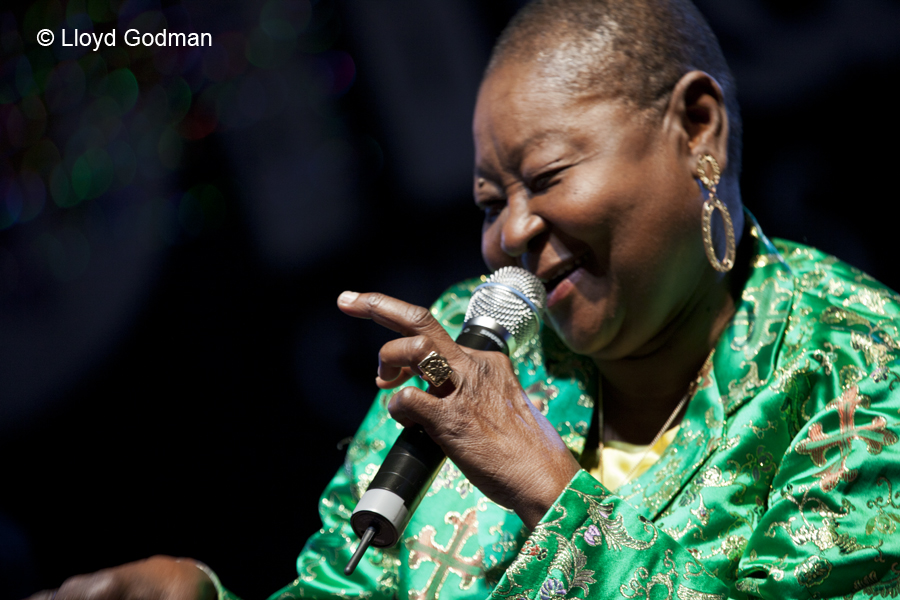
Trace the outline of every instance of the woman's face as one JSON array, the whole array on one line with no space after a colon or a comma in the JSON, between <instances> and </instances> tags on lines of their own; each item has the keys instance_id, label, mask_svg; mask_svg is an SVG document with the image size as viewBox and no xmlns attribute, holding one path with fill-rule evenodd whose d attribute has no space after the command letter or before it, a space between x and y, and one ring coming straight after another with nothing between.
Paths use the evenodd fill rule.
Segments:
<instances>
[{"instance_id":1,"label":"woman's face","mask_svg":"<svg viewBox=\"0 0 900 600\"><path fill-rule=\"evenodd\" d=\"M490 269L516 264L544 279L548 289L548 316L551 324L572 350L604 361L650 353L665 337L665 331L702 293L704 278L710 277L703 252L700 230L701 195L692 173L688 134L669 116L652 118L613 99L574 99L542 82L533 65L508 63L493 71L482 84L475 111L474 132L476 151L475 199L485 214L482 239L482 254Z\"/></svg>"}]
</instances>

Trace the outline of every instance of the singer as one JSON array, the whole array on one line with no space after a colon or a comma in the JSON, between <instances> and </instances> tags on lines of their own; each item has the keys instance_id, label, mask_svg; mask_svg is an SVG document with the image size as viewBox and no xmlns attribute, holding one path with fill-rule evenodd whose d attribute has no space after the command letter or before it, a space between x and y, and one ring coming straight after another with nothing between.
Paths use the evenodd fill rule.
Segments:
<instances>
[{"instance_id":1,"label":"singer","mask_svg":"<svg viewBox=\"0 0 900 600\"><path fill-rule=\"evenodd\" d=\"M337 304L348 316L371 319L401 335L380 351L377 385L382 389L320 504L323 528L308 541L298 560L298 579L272 596L273 600L332 597L388 600L664 598L668 599L894 597L900 594L900 377L900 296L835 258L797 243L769 239L740 202L741 124L731 75L712 32L688 0L535 0L518 14L495 46L477 100L474 119L476 204L484 213L482 253L490 270L517 265L537 275L547 288L546 323L540 335L514 356L462 348L454 342L476 280L453 285L429 310L378 294L344 292ZM395 547L367 551L352 577L343 570L358 542L348 520L401 429L419 424L449 457ZM232 597L209 570L160 556L64 583L57 599ZM436 377L431 357L448 377L427 392L419 376Z\"/></svg>"}]
</instances>

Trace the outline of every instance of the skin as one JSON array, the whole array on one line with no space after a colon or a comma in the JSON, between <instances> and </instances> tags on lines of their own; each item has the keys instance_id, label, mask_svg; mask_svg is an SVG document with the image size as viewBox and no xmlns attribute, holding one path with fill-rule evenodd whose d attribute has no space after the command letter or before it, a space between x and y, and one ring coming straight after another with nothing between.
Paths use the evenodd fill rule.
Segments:
<instances>
[{"instance_id":1,"label":"skin","mask_svg":"<svg viewBox=\"0 0 900 600\"><path fill-rule=\"evenodd\" d=\"M216 598L215 584L196 565L191 559L178 559L166 556L155 556L150 558L84 575L70 577L57 590L46 590L31 596L28 600L212 600Z\"/></svg>"},{"instance_id":2,"label":"skin","mask_svg":"<svg viewBox=\"0 0 900 600\"><path fill-rule=\"evenodd\" d=\"M475 202L485 213L481 251L490 269L516 264L546 279L568 273L548 296L548 322L573 351L592 357L603 377L604 438L648 444L683 396L735 310L728 277L715 272L706 261L701 243L700 214L703 197L696 180L699 156L710 153L726 168L728 123L721 91L712 77L694 70L677 83L662 116L636 110L620 100L570 97L541 83L540 70L531 64L507 64L496 67L481 85L474 122L476 153ZM454 370L452 379L431 395L412 387L402 388L390 401L389 412L404 426L419 422L472 482L492 500L515 511L532 530L580 468L552 426L528 400L505 356L458 347L427 310L381 294L346 292L338 298L338 308L352 317L371 319L401 335L380 349L377 386L394 389L418 372L417 364L434 349L445 357ZM168 557L156 557L69 579L57 590L38 593L30 599L101 600L205 600L213 595L212 583L195 565ZM743 220L737 193L725 197L739 236ZM722 181L720 190L736 190L736 182Z\"/></svg>"},{"instance_id":3,"label":"skin","mask_svg":"<svg viewBox=\"0 0 900 600\"><path fill-rule=\"evenodd\" d=\"M699 156L712 153L724 169L727 162L727 115L719 85L704 72L690 72L677 84L662 119L648 112L637 112L622 101L575 98L541 84L541 68L528 64L507 64L494 71L482 85L475 115L476 169L475 202L486 211L481 250L490 269L516 264L548 279L577 259L582 265L554 289L548 297L548 321L573 351L592 357L604 378L605 438L647 444L686 391L735 309L727 278L714 271L705 260L700 232L702 194L696 181ZM739 199L730 207L738 233L742 227Z\"/></svg>"}]
</instances>

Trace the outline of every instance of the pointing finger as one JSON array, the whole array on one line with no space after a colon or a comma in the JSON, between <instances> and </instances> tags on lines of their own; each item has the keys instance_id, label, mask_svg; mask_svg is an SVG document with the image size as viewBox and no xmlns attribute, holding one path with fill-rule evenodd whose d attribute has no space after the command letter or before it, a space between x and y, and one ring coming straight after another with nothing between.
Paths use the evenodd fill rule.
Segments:
<instances>
[{"instance_id":1,"label":"pointing finger","mask_svg":"<svg viewBox=\"0 0 900 600\"><path fill-rule=\"evenodd\" d=\"M450 360L464 354L434 317L429 310L379 293L367 293L345 292L338 297L338 307L345 313L351 316L370 319L383 326L404 336L426 336L434 342L434 349Z\"/></svg>"},{"instance_id":2,"label":"pointing finger","mask_svg":"<svg viewBox=\"0 0 900 600\"><path fill-rule=\"evenodd\" d=\"M427 309L419 306L413 305L380 293L369 293L343 292L338 299L338 306L342 311L351 316L370 319L381 325L405 336L437 333L436 326L443 334L443 330Z\"/></svg>"}]
</instances>

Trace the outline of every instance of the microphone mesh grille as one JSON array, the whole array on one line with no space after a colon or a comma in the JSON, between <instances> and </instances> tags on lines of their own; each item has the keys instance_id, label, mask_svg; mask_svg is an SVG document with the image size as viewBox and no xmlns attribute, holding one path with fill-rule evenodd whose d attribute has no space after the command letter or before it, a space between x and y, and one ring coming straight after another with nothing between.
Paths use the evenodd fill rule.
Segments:
<instances>
[{"instance_id":1,"label":"microphone mesh grille","mask_svg":"<svg viewBox=\"0 0 900 600\"><path fill-rule=\"evenodd\" d=\"M543 311L546 303L546 290L538 278L527 270L517 267L504 267L494 272L488 280L487 284L501 284L482 287L473 294L467 310L466 321L476 317L483 316L492 318L507 330L515 339L516 347L520 348L538 333L540 326L540 315L536 313L528 303L504 286L515 289L530 300L539 311Z\"/></svg>"}]
</instances>

